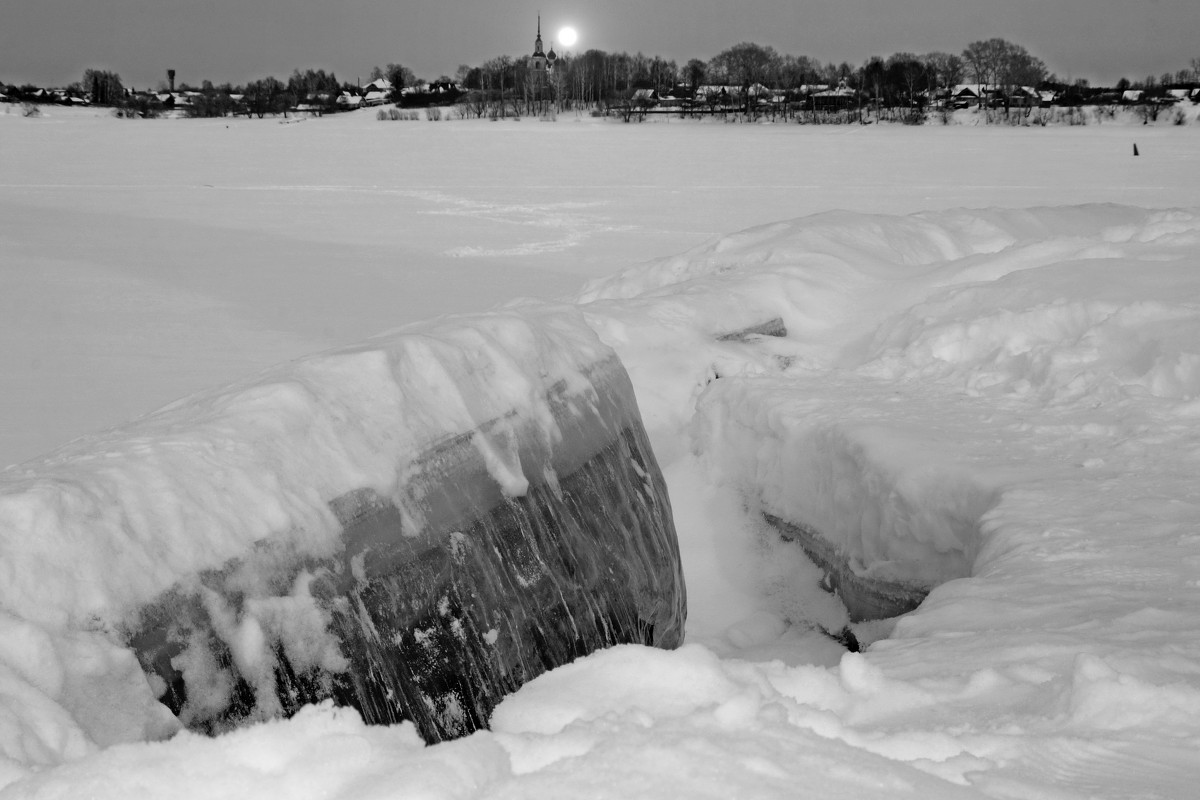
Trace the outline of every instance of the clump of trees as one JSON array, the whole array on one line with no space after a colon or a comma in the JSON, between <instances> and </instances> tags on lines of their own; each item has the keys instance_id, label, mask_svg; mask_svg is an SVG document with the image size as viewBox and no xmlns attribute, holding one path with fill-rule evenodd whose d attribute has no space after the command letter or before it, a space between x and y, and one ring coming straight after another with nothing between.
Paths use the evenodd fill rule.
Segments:
<instances>
[{"instance_id":1,"label":"clump of trees","mask_svg":"<svg viewBox=\"0 0 1200 800\"><path fill-rule=\"evenodd\" d=\"M69 89L80 93L89 92L92 104L107 106L118 104L125 100L127 93L118 74L109 71L88 69L84 73L82 80L79 84L73 84Z\"/></svg>"}]
</instances>

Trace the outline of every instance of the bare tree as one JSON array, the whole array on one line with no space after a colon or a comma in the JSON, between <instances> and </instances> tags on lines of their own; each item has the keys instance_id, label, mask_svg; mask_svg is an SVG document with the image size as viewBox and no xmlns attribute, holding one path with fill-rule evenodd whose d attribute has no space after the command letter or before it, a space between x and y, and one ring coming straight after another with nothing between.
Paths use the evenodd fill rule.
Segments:
<instances>
[{"instance_id":1,"label":"bare tree","mask_svg":"<svg viewBox=\"0 0 1200 800\"><path fill-rule=\"evenodd\" d=\"M929 83L927 70L924 62L913 53L901 52L892 55L887 62L888 75L889 83L901 90L909 107L920 105L919 92L924 88L928 88Z\"/></svg>"},{"instance_id":2,"label":"bare tree","mask_svg":"<svg viewBox=\"0 0 1200 800\"><path fill-rule=\"evenodd\" d=\"M956 55L942 52L932 52L927 54L923 58L927 71L937 88L949 90L961 83L964 72L964 64L962 58Z\"/></svg>"},{"instance_id":3,"label":"bare tree","mask_svg":"<svg viewBox=\"0 0 1200 800\"><path fill-rule=\"evenodd\" d=\"M394 103L399 103L401 99L403 90L415 84L415 77L412 70L397 63L389 63L382 71L382 77L386 78L391 85L391 95L389 99Z\"/></svg>"},{"instance_id":4,"label":"bare tree","mask_svg":"<svg viewBox=\"0 0 1200 800\"><path fill-rule=\"evenodd\" d=\"M981 85L981 91L986 91L987 87L994 87L997 82L997 78L1004 55L1006 42L1000 38L991 40L971 42L963 52L962 59L967 69L974 78L976 83Z\"/></svg>"},{"instance_id":5,"label":"bare tree","mask_svg":"<svg viewBox=\"0 0 1200 800\"><path fill-rule=\"evenodd\" d=\"M119 75L114 72L99 70L87 69L84 73L80 86L83 92L90 93L93 104L107 106L116 105L124 101L126 93Z\"/></svg>"},{"instance_id":6,"label":"bare tree","mask_svg":"<svg viewBox=\"0 0 1200 800\"><path fill-rule=\"evenodd\" d=\"M1042 61L1028 53L1025 48L1002 39L994 38L989 40L971 43L963 53L963 60L978 82L985 85L984 92L990 89L1003 91L1007 113L1012 90L1018 86L1035 86L1045 78L1047 71Z\"/></svg>"},{"instance_id":7,"label":"bare tree","mask_svg":"<svg viewBox=\"0 0 1200 800\"><path fill-rule=\"evenodd\" d=\"M746 111L750 112L751 104L750 87L759 83L770 85L775 84L779 69L780 57L772 47L742 42L718 54L709 62L709 69L724 73L728 82L741 88L742 96Z\"/></svg>"}]
</instances>

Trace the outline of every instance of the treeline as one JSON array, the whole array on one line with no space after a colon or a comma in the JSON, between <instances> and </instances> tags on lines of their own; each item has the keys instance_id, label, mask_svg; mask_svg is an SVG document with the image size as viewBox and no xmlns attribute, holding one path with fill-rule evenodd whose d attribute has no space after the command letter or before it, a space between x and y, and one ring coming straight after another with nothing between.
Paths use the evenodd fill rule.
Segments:
<instances>
[{"instance_id":1,"label":"treeline","mask_svg":"<svg viewBox=\"0 0 1200 800\"><path fill-rule=\"evenodd\" d=\"M300 108L320 112L339 110L337 98L344 93L360 91L356 85L340 83L334 74L320 69L295 70L286 83L271 75L242 85L225 84L217 85L206 79L197 86L182 82L177 88L162 82L156 89L138 91L125 86L118 73L87 68L81 80L61 89L50 90L34 86L0 86L0 90L11 100L20 102L78 104L83 102L114 108L120 115L139 116L155 116L169 110L180 110L195 117L215 117L243 114L260 117L288 112Z\"/></svg>"},{"instance_id":2,"label":"treeline","mask_svg":"<svg viewBox=\"0 0 1200 800\"><path fill-rule=\"evenodd\" d=\"M476 67L460 66L457 79L468 95L462 103L468 116L534 113L548 106L558 110L580 106L623 109L627 113L648 97L680 99L686 108L700 110L737 105L747 112L770 101L785 108L796 107L812 94L838 89L844 106L870 101L882 106L922 106L939 91L974 78L974 82L1037 84L1047 79L1045 65L1020 46L998 39L971 44L961 55L939 52L923 54L897 53L887 58L873 57L861 65L822 63L811 57L782 54L770 47L744 41L705 61L693 58L682 64L657 56L595 50L560 57L545 82L532 72L525 58L496 57Z\"/></svg>"},{"instance_id":3,"label":"treeline","mask_svg":"<svg viewBox=\"0 0 1200 800\"><path fill-rule=\"evenodd\" d=\"M367 91L356 83L339 82L335 74L321 69L294 70L286 82L270 75L238 86L228 83L217 85L206 79L196 86L182 81L177 87L161 82L155 90L126 89L118 73L87 69L82 80L58 90L48 90L37 87L8 87L7 96L13 100L35 102L87 103L113 107L119 115L151 117L173 109L195 117L217 117L241 114L260 117L297 111L331 113L357 107L358 103L346 102L348 98L362 98ZM390 63L385 66L372 67L370 80L387 79L393 88L386 92L388 102L400 103L405 89L417 89L417 94L429 84L416 78L411 70L399 64ZM452 85L452 78L444 76L440 80ZM0 92L6 88L0 82Z\"/></svg>"},{"instance_id":4,"label":"treeline","mask_svg":"<svg viewBox=\"0 0 1200 800\"><path fill-rule=\"evenodd\" d=\"M920 108L948 95L957 84L979 84L988 87L1002 104L1020 87L1048 91L1075 104L1092 101L1113 89L1089 86L1087 80L1065 81L1050 73L1043 61L1011 41L995 38L970 43L961 53L932 52L922 54L899 52L886 57L874 56L859 65L824 63L803 55L782 54L770 47L744 41L705 61L693 58L682 64L659 56L595 50L559 57L545 86L541 86L523 57L499 56L477 66L460 66L457 75L458 84L472 95L464 103L472 115L535 111L549 102L555 108L607 106L627 109L647 94L693 101L702 96L712 99L707 87L721 87L748 111L766 99L800 102L820 92L839 91L849 104ZM1123 78L1116 89L1137 88L1166 92L1171 86L1194 86L1200 83L1200 59L1194 59L1186 69L1134 82Z\"/></svg>"},{"instance_id":5,"label":"treeline","mask_svg":"<svg viewBox=\"0 0 1200 800\"><path fill-rule=\"evenodd\" d=\"M1139 88L1152 97L1176 87L1194 87L1200 84L1200 57L1176 72L1134 80L1123 78L1112 88L1092 87L1084 79L1068 83L1049 73L1044 63L1023 47L1000 38L972 42L960 53L895 53L887 57L875 56L858 65L823 63L804 55L781 54L771 47L743 41L707 60L693 59L680 63L660 56L590 49L580 54L562 54L546 77L535 74L526 55L496 57L476 66L461 65L454 76L443 75L430 83L397 62L371 68L370 81L386 81L386 101L400 105L456 104L465 116L497 116L574 108L630 109L641 96L672 97L698 107L700 99L713 104L712 86L723 89L722 102L740 104L747 112L768 97L783 108L801 103L822 92L836 91L846 105L918 109L947 97L951 88L964 83L988 86L997 102L1006 103L1015 87L1028 87L1052 92L1067 105L1102 101L1113 93ZM80 81L58 91L29 86L0 86L9 101L89 103L114 107L119 113L149 117L173 108L200 117L240 114L260 117L297 110L325 113L359 106L367 93L363 86L340 82L333 73L319 69L295 70L286 81L270 76L242 84L159 85L155 91L135 91L124 86L118 73L88 68Z\"/></svg>"}]
</instances>

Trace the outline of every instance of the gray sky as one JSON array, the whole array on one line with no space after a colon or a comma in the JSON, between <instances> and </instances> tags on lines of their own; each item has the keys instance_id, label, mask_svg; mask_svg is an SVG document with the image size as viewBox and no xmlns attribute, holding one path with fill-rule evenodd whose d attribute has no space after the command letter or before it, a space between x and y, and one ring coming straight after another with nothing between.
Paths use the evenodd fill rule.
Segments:
<instances>
[{"instance_id":1,"label":"gray sky","mask_svg":"<svg viewBox=\"0 0 1200 800\"><path fill-rule=\"evenodd\" d=\"M241 83L270 74L285 79L295 67L332 69L343 82L366 77L373 65L399 61L427 80L453 73L460 63L476 65L493 56L531 52L538 10L547 43L561 26L573 25L581 36L573 50L641 51L685 62L690 58L708 59L730 45L750 40L786 53L857 65L872 55L939 50L958 53L971 41L999 36L1025 46L1063 79L1083 77L1100 84L1178 71L1200 56L1200 0L765 0L512 0L506 4L487 0L25 0L6 0L0 14L0 82L57 85L79 80L87 66L118 71L126 86L151 87L164 80L167 67L176 69L178 82Z\"/></svg>"}]
</instances>

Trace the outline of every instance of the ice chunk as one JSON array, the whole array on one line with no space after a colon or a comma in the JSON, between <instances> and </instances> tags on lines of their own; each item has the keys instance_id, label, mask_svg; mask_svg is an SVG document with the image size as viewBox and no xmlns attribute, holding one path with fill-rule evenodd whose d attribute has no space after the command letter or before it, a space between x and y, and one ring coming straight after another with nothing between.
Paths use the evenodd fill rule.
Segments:
<instances>
[{"instance_id":1,"label":"ice chunk","mask_svg":"<svg viewBox=\"0 0 1200 800\"><path fill-rule=\"evenodd\" d=\"M500 697L545 670L604 646L627 641L673 647L683 637L684 589L669 502L624 367L570 308L531 306L402 330L358 345L285 365L251 381L181 401L147 418L23 466L0 491L0 521L6 523L4 597L10 607L49 626L101 628L132 646L164 703L190 727L209 730L284 714L325 698L356 706L371 723L412 719L429 741L481 728ZM21 570L36 563L37 581Z\"/></svg>"}]
</instances>

